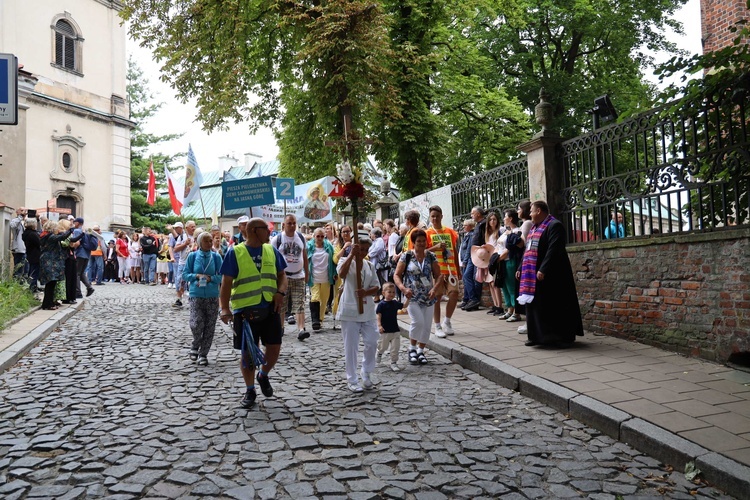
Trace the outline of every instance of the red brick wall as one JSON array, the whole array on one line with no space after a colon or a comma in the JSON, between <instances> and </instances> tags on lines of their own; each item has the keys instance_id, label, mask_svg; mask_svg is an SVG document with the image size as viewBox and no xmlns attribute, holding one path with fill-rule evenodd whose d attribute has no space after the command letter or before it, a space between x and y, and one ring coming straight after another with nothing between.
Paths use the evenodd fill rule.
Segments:
<instances>
[{"instance_id":1,"label":"red brick wall","mask_svg":"<svg viewBox=\"0 0 750 500\"><path fill-rule=\"evenodd\" d=\"M724 362L734 353L750 352L750 229L690 235L636 238L567 248L574 271L585 330L589 333L600 333L637 341L697 357Z\"/></svg>"},{"instance_id":2,"label":"red brick wall","mask_svg":"<svg viewBox=\"0 0 750 500\"><path fill-rule=\"evenodd\" d=\"M729 30L739 21L750 18L750 12L747 8L746 0L701 0L701 16L702 38L704 42L703 48L705 53L714 51L732 44L733 39L737 36ZM688 36L692 35L688 32Z\"/></svg>"}]
</instances>

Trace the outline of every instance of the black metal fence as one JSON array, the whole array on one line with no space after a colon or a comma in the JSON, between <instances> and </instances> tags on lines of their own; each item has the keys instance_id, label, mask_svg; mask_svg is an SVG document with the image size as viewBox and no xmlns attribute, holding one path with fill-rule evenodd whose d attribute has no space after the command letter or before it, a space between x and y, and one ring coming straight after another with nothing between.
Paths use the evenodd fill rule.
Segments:
<instances>
[{"instance_id":1,"label":"black metal fence","mask_svg":"<svg viewBox=\"0 0 750 500\"><path fill-rule=\"evenodd\" d=\"M464 220L470 218L471 209L475 206L481 206L487 209L501 210L507 208L515 208L520 201L529 198L528 163L526 157L508 163L455 183L451 185L451 197L453 216L453 227L459 230Z\"/></svg>"},{"instance_id":2,"label":"black metal fence","mask_svg":"<svg viewBox=\"0 0 750 500\"><path fill-rule=\"evenodd\" d=\"M693 231L713 230L750 223L748 216L750 209L750 139L747 94L726 92L709 100L676 111L668 106L650 111L625 121L561 143L559 159L563 172L564 217L568 230L568 241L574 243L613 238Z\"/></svg>"}]
</instances>

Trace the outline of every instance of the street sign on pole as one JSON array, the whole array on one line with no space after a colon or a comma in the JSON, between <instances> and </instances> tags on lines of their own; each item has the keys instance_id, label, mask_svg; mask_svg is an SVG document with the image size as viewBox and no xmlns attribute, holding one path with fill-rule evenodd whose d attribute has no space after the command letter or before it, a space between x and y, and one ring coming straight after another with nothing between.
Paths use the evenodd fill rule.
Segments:
<instances>
[{"instance_id":1,"label":"street sign on pole","mask_svg":"<svg viewBox=\"0 0 750 500\"><path fill-rule=\"evenodd\" d=\"M0 125L17 125L18 121L18 65L17 58L12 54L0 53Z\"/></svg>"}]
</instances>

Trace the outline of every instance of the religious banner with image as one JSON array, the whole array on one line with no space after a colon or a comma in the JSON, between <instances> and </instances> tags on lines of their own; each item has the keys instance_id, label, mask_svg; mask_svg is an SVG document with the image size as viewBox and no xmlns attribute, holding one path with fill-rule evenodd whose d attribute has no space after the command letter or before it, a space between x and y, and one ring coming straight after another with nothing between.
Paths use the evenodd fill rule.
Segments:
<instances>
[{"instance_id":1,"label":"religious banner with image","mask_svg":"<svg viewBox=\"0 0 750 500\"><path fill-rule=\"evenodd\" d=\"M332 221L332 201L328 195L333 188L334 177L328 176L303 184L295 184L294 199L286 201L286 213L295 215L299 224L307 224ZM282 222L284 217L284 204L283 200L277 200L274 204L259 206L253 209L253 214L263 218L268 221Z\"/></svg>"}]
</instances>

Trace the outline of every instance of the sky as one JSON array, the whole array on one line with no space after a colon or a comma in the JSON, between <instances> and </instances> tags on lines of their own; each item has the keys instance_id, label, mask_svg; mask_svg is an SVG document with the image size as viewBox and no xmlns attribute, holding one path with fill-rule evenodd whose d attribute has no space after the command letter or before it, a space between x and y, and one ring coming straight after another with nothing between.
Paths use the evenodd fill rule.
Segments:
<instances>
[{"instance_id":1,"label":"sky","mask_svg":"<svg viewBox=\"0 0 750 500\"><path fill-rule=\"evenodd\" d=\"M177 100L175 91L158 79L159 67L147 49L141 49L134 40L128 39L128 51L143 71L148 80L147 87L154 94L156 102L163 102L162 108L145 126L145 131L159 135L178 133L184 134L181 138L158 145L157 150L166 154L187 153L188 145L192 145L195 156L202 171L220 170L219 156L233 156L243 163L245 152L260 156L261 162L275 159L279 151L271 129L263 128L255 135L250 135L248 123L232 124L227 131L207 133L196 119L197 109L194 102L183 104ZM700 0L690 0L676 16L683 24L686 35L680 36L672 34L670 38L682 48L692 53L701 52L700 7ZM672 54L655 54L656 62L667 61ZM171 169L180 168L182 164L170 165Z\"/></svg>"}]
</instances>

